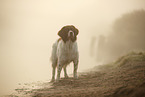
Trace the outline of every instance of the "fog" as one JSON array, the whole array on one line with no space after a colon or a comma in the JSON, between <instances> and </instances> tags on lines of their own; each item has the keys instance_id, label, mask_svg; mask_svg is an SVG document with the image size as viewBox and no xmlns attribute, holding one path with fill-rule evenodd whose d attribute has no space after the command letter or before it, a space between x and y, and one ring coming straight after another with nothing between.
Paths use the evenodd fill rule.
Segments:
<instances>
[{"instance_id":1,"label":"fog","mask_svg":"<svg viewBox=\"0 0 145 97\"><path fill-rule=\"evenodd\" d=\"M49 81L51 77L51 67L50 56L52 48L52 44L56 41L58 37L57 33L63 26L71 24L77 27L79 30L78 41L77 39L79 50L80 55L79 70L77 71L81 72L102 63L96 61L95 52L97 48L98 43L97 43L99 35L109 36L112 29L112 25L116 19L122 16L123 14L131 12L135 10L145 9L145 1L143 0L93 0L36 0L0 0L0 78L0 87L1 92L5 92L8 93L19 83L48 80ZM73 65L68 66L69 74L72 74ZM97 42L92 43L92 39Z\"/></svg>"}]
</instances>

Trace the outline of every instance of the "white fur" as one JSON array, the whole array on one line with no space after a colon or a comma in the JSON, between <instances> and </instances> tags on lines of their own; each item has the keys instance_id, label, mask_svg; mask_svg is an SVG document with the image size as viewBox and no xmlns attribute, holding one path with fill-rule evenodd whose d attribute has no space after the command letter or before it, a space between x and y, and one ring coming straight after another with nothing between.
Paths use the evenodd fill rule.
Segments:
<instances>
[{"instance_id":1,"label":"white fur","mask_svg":"<svg viewBox=\"0 0 145 97\"><path fill-rule=\"evenodd\" d=\"M58 44L57 53L58 63L59 61L61 65L61 63L66 65L70 63L72 61L78 60L78 51L77 42L76 41L74 42L70 41L70 40L65 43L61 40Z\"/></svg>"}]
</instances>

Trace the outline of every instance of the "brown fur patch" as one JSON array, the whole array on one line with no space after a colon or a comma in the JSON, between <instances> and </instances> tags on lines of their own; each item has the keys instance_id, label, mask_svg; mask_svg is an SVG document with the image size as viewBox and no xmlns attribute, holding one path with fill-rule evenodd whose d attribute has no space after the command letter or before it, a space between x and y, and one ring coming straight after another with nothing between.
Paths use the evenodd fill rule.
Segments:
<instances>
[{"instance_id":1,"label":"brown fur patch","mask_svg":"<svg viewBox=\"0 0 145 97\"><path fill-rule=\"evenodd\" d=\"M60 38L56 41L58 42L63 39L61 38Z\"/></svg>"}]
</instances>

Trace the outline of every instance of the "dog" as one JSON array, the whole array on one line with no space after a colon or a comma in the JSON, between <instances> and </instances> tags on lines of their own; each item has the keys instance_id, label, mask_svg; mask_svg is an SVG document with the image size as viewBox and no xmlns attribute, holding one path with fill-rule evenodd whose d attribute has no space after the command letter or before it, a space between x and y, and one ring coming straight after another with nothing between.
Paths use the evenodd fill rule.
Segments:
<instances>
[{"instance_id":1,"label":"dog","mask_svg":"<svg viewBox=\"0 0 145 97\"><path fill-rule=\"evenodd\" d=\"M79 32L79 31L75 26L71 25L67 25L61 28L61 29L58 33L58 35L61 37L53 44L52 49L51 59L52 63L52 77L51 82L54 82L55 80L55 71L57 66L57 76L56 81L58 82L60 80L60 76L62 68L63 68L64 72L64 77L67 78L68 78L67 71L66 72L66 68L72 61L74 65L73 77L76 79L77 79L77 72L79 59L79 55L77 41L77 36Z\"/></svg>"}]
</instances>

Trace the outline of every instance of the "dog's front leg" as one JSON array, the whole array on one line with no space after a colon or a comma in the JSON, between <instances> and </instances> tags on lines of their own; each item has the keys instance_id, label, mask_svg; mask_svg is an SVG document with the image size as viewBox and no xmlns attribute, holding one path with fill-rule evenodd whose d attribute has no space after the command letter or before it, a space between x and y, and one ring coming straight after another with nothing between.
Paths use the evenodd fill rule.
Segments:
<instances>
[{"instance_id":1,"label":"dog's front leg","mask_svg":"<svg viewBox=\"0 0 145 97\"><path fill-rule=\"evenodd\" d=\"M63 66L64 72L64 76L65 78L69 78L67 74L66 65L64 68Z\"/></svg>"},{"instance_id":2,"label":"dog's front leg","mask_svg":"<svg viewBox=\"0 0 145 97\"><path fill-rule=\"evenodd\" d=\"M54 82L55 80L55 71L56 67L53 67L52 72L52 77L51 82Z\"/></svg>"},{"instance_id":3,"label":"dog's front leg","mask_svg":"<svg viewBox=\"0 0 145 97\"><path fill-rule=\"evenodd\" d=\"M60 76L62 68L63 67L62 64L58 63L57 70L57 77L56 81L58 82L60 80Z\"/></svg>"},{"instance_id":4,"label":"dog's front leg","mask_svg":"<svg viewBox=\"0 0 145 97\"><path fill-rule=\"evenodd\" d=\"M76 61L73 61L74 65L74 70L73 75L76 80L77 78L77 74L78 64L78 60L74 60Z\"/></svg>"}]
</instances>

